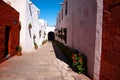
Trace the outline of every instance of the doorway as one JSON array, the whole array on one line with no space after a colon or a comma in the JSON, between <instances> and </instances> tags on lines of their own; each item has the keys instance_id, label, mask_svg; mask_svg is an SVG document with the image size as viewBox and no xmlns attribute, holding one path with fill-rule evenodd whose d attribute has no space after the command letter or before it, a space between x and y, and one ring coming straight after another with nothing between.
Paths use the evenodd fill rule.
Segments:
<instances>
[{"instance_id":1,"label":"doorway","mask_svg":"<svg viewBox=\"0 0 120 80\"><path fill-rule=\"evenodd\" d=\"M54 41L55 38L54 33L55 32L49 32L48 35L48 40L50 41Z\"/></svg>"},{"instance_id":2,"label":"doorway","mask_svg":"<svg viewBox=\"0 0 120 80\"><path fill-rule=\"evenodd\" d=\"M6 26L5 31L5 52L4 56L6 57L8 55L9 51L9 44L10 32L10 27L8 26Z\"/></svg>"}]
</instances>

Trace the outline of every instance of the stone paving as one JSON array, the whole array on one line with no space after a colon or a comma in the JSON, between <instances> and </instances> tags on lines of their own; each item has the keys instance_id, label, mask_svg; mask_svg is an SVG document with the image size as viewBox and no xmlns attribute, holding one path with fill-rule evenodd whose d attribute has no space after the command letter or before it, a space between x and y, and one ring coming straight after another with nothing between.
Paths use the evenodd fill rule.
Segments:
<instances>
[{"instance_id":1,"label":"stone paving","mask_svg":"<svg viewBox=\"0 0 120 80\"><path fill-rule=\"evenodd\" d=\"M15 56L11 58L0 64L0 80L91 80L89 79L85 76L83 74L79 74L79 75L73 71L69 67L67 63L66 63L67 61L63 55L62 55L60 51L55 45L54 43L53 46L51 42L49 42L39 49L28 53L23 53L23 55L21 56ZM54 53L57 51L57 54ZM55 51L53 50L56 49ZM53 47L54 45L54 49Z\"/></svg>"}]
</instances>

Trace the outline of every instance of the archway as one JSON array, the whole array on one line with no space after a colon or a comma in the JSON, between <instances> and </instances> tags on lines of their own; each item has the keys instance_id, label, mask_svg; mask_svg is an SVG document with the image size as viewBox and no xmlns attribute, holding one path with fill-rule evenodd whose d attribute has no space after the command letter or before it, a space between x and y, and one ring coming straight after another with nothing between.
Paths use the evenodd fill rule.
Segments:
<instances>
[{"instance_id":1,"label":"archway","mask_svg":"<svg viewBox=\"0 0 120 80\"><path fill-rule=\"evenodd\" d=\"M48 40L50 41L54 41L55 37L54 34L55 33L51 31L51 32L48 33Z\"/></svg>"}]
</instances>

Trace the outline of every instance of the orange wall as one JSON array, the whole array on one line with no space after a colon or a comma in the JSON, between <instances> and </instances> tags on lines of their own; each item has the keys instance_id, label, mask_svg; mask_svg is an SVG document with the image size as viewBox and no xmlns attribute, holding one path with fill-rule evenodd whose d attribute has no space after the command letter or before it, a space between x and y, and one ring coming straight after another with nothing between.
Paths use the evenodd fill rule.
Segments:
<instances>
[{"instance_id":1,"label":"orange wall","mask_svg":"<svg viewBox=\"0 0 120 80\"><path fill-rule=\"evenodd\" d=\"M6 37L5 36L6 34L5 29L6 31L6 26L9 26L10 28L10 30L8 42L8 52L11 56L15 55L15 49L18 44L19 46L19 30L20 32L19 25L19 13L9 5L4 2L1 0L0 1L0 63L5 57L5 52L6 50L5 45L6 39L5 41ZM12 23L15 21L16 21L16 24Z\"/></svg>"},{"instance_id":2,"label":"orange wall","mask_svg":"<svg viewBox=\"0 0 120 80\"><path fill-rule=\"evenodd\" d=\"M102 51L101 66L100 76L100 80L120 80L120 0L104 0L104 9L103 24L103 30L102 45Z\"/></svg>"}]
</instances>

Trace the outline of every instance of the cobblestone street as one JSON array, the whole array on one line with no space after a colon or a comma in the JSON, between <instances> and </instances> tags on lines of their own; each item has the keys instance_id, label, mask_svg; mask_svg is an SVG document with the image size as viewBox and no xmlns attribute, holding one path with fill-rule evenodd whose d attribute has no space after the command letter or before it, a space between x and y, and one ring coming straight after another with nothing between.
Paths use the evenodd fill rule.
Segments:
<instances>
[{"instance_id":1,"label":"cobblestone street","mask_svg":"<svg viewBox=\"0 0 120 80\"><path fill-rule=\"evenodd\" d=\"M85 76L81 74L82 75L79 75L71 70L71 67L70 69L67 63L66 63L67 61L56 46L54 43L53 46L51 42L48 42L48 43L44 45L44 46L39 49L29 53L23 53L23 55L21 56L15 56L0 64L0 80L90 80L85 77ZM60 58L56 58L57 53L56 55L55 53L54 50L55 48L58 54L59 54L58 57ZM54 44L54 48L53 47Z\"/></svg>"}]
</instances>

